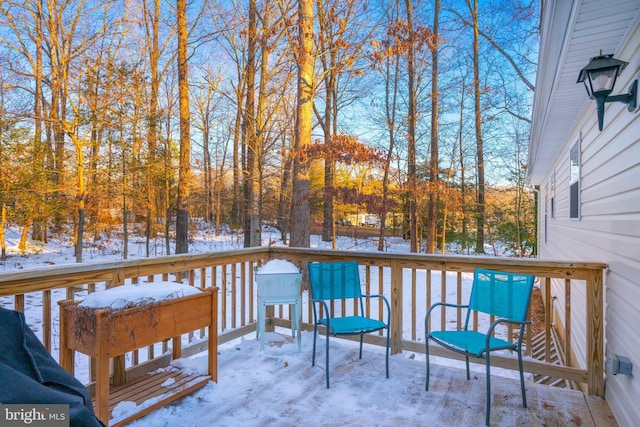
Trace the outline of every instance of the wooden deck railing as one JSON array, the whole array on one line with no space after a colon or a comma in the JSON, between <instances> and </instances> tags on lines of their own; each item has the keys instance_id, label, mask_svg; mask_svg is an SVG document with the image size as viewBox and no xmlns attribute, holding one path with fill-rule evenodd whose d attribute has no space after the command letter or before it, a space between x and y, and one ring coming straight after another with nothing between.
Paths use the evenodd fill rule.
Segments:
<instances>
[{"instance_id":1,"label":"wooden deck railing","mask_svg":"<svg viewBox=\"0 0 640 427\"><path fill-rule=\"evenodd\" d=\"M559 335L563 337L565 354L570 356L572 347L578 344L585 349L585 360L575 362L576 357L565 357L574 362L571 367L525 358L525 370L534 374L556 377L581 383L588 394L604 397L604 344L603 275L606 265L602 263L580 262L554 262L529 259L465 256L451 256L322 250L279 247L262 247L193 255L183 255L127 261L63 266L0 274L0 306L25 312L26 320L54 357L58 357L57 333L59 326L59 309L56 302L65 299L82 299L89 292L122 284L166 280L178 281L200 287L216 286L220 289L219 314L219 344L255 331L256 307L254 268L273 258L286 259L299 265L305 272L305 262L356 259L362 267L362 277L367 293L382 293L388 297L392 305L391 337L392 352L410 351L424 354L424 317L429 305L442 299L441 294L450 302L465 302L464 293L469 291L463 284L463 278L477 267L536 275L545 303L545 320L544 324L546 355L549 360L552 327L559 328ZM133 371L160 365L168 346L167 342L150 347L143 355L137 351L114 365ZM558 318L573 319L561 326L552 312L551 283L564 288L564 314ZM269 307L270 326L290 326L289 309ZM194 344L182 350L185 356L207 349L202 337L191 334L183 339ZM571 310L578 302L571 300L571 291L577 287L583 287L586 298L584 310ZM517 370L517 361L509 356L491 357L492 365ZM303 328L311 329L312 312L304 293ZM575 324L577 313L586 313L586 318L580 320L585 327L585 333L572 334L571 323ZM457 359L458 355L434 346L430 351L435 355ZM367 305L368 316L381 317L381 307ZM383 345L382 336L368 336L367 342ZM459 311L453 315L456 328L461 325L463 313ZM442 313L439 320L442 325L451 321L451 315ZM353 307L338 306L331 309L353 311ZM39 299L38 304L26 304L27 299ZM530 349L531 337L530 332L524 340ZM577 336L585 337L586 343L576 343Z\"/></svg>"}]
</instances>

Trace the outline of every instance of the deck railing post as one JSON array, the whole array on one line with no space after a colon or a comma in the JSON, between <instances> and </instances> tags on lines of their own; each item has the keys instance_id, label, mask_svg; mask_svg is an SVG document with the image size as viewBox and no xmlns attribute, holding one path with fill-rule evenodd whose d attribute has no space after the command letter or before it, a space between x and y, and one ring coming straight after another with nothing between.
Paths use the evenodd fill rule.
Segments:
<instances>
[{"instance_id":1,"label":"deck railing post","mask_svg":"<svg viewBox=\"0 0 640 427\"><path fill-rule=\"evenodd\" d=\"M117 355L112 360L113 365L112 370L112 380L114 385L118 385L123 384L126 380L126 364L124 355ZM114 268L112 271L112 276L111 281L107 283L107 288L110 288L123 285L125 282L125 273L124 268ZM99 365L97 370L103 369Z\"/></svg>"},{"instance_id":2,"label":"deck railing post","mask_svg":"<svg viewBox=\"0 0 640 427\"><path fill-rule=\"evenodd\" d=\"M114 268L111 272L111 279L107 284L106 288L110 288L124 284L125 280L125 275L124 268Z\"/></svg>"},{"instance_id":3,"label":"deck railing post","mask_svg":"<svg viewBox=\"0 0 640 427\"><path fill-rule=\"evenodd\" d=\"M587 370L588 374L587 393L590 395L595 395L604 398L604 377L603 373L604 363L604 352L603 345L604 329L603 315L604 317L603 290L603 270L592 269L588 271L587 286L587 329L586 333L587 339Z\"/></svg>"},{"instance_id":4,"label":"deck railing post","mask_svg":"<svg viewBox=\"0 0 640 427\"><path fill-rule=\"evenodd\" d=\"M391 265L391 341L390 345L391 349L391 354L397 354L402 352L402 335L403 315L403 273L402 266L398 260L392 260Z\"/></svg>"},{"instance_id":5,"label":"deck railing post","mask_svg":"<svg viewBox=\"0 0 640 427\"><path fill-rule=\"evenodd\" d=\"M218 381L218 332L219 334L218 325L218 302L219 290L217 287L213 287L211 291L212 295L211 296L211 321L208 330L208 369L213 381L217 383Z\"/></svg>"}]
</instances>

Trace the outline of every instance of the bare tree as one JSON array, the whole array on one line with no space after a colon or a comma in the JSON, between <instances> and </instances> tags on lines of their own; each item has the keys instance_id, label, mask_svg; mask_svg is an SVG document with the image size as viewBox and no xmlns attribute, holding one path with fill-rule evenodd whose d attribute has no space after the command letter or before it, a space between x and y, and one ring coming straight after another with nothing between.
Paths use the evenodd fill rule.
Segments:
<instances>
[{"instance_id":1,"label":"bare tree","mask_svg":"<svg viewBox=\"0 0 640 427\"><path fill-rule=\"evenodd\" d=\"M259 177L259 143L256 133L256 114L255 99L256 87L255 83L256 77L256 67L258 43L257 30L258 11L255 0L249 0L249 15L247 60L245 77L246 81L246 89L245 106L243 116L243 132L246 156L245 156L244 179L244 207L245 211L244 226L244 247L250 247L261 246L259 207L260 192Z\"/></svg>"},{"instance_id":2,"label":"bare tree","mask_svg":"<svg viewBox=\"0 0 640 427\"><path fill-rule=\"evenodd\" d=\"M176 13L177 17L178 51L177 57L180 123L180 154L176 222L176 254L188 253L189 213L189 203L191 172L190 163L191 148L190 143L190 120L188 74L187 35L186 0L177 0L177 6Z\"/></svg>"},{"instance_id":3,"label":"bare tree","mask_svg":"<svg viewBox=\"0 0 640 427\"><path fill-rule=\"evenodd\" d=\"M399 0L394 0L393 5L387 9L388 13L386 26L387 26L386 34L383 40L374 42L376 50L372 56L373 65L375 70L379 71L384 81L384 116L385 130L388 135L388 145L386 158L384 162L384 169L382 183L382 208L380 218L380 227L377 251L383 251L385 246L385 231L387 224L387 214L391 205L390 194L390 186L391 164L394 156L397 134L398 121L396 117L399 91L400 69L402 52L399 47L394 44L394 38L392 28L398 23L399 5Z\"/></svg>"},{"instance_id":4,"label":"bare tree","mask_svg":"<svg viewBox=\"0 0 640 427\"><path fill-rule=\"evenodd\" d=\"M366 3L356 0L316 0L318 28L317 54L321 67L318 84L323 90L324 109L316 109L316 116L322 129L325 143L331 143L331 139L339 136L339 115L342 109L361 93L351 94L347 92L354 80L360 77L361 72L358 65L365 44L370 40L371 30L375 25L369 24L370 15L366 14ZM322 240L332 241L334 249L336 244L335 237L334 186L336 166L331 160L325 158L324 167L323 213Z\"/></svg>"},{"instance_id":5,"label":"bare tree","mask_svg":"<svg viewBox=\"0 0 640 427\"><path fill-rule=\"evenodd\" d=\"M407 57L408 89L407 132L408 148L406 193L410 226L409 227L410 252L418 252L418 235L417 198L416 139L417 115L417 100L415 82L416 77L415 60L415 44L413 18L413 7L412 0L405 0L407 19L408 34Z\"/></svg>"},{"instance_id":6,"label":"bare tree","mask_svg":"<svg viewBox=\"0 0 640 427\"><path fill-rule=\"evenodd\" d=\"M159 169L157 164L156 153L159 130L159 90L162 74L159 62L161 52L159 28L160 22L160 0L152 0L152 9L148 8L151 1L143 0L143 18L145 33L145 46L148 54L150 77L150 96L148 105L147 124L147 204L146 227L146 255L150 256L150 240L156 235L155 224L157 213L157 202Z\"/></svg>"},{"instance_id":7,"label":"bare tree","mask_svg":"<svg viewBox=\"0 0 640 427\"><path fill-rule=\"evenodd\" d=\"M298 0L298 24L299 40L297 48L298 78L298 92L296 122L296 156L294 161L293 176L291 230L290 247L310 247L310 211L309 196L310 192L309 169L309 164L307 159L302 156L303 149L311 144L312 122L313 114L314 80L313 51L314 40L313 23L314 16L313 9L313 0Z\"/></svg>"},{"instance_id":8,"label":"bare tree","mask_svg":"<svg viewBox=\"0 0 640 427\"><path fill-rule=\"evenodd\" d=\"M439 145L438 140L439 136L438 129L439 110L438 105L439 98L438 75L439 71L438 69L439 27L440 0L434 0L433 37L434 41L431 48L432 58L432 82L431 105L431 138L430 151L429 174L430 187L428 205L427 227L426 242L426 253L433 254L435 252L437 237L436 229L437 221L438 189L438 176L439 168L438 149Z\"/></svg>"},{"instance_id":9,"label":"bare tree","mask_svg":"<svg viewBox=\"0 0 640 427\"><path fill-rule=\"evenodd\" d=\"M201 83L195 86L195 92L192 97L197 120L193 121L202 137L203 174L202 185L203 183L205 220L208 222L219 222L213 218L219 216L216 206L217 180L217 175L212 160L211 152L215 147L212 146L214 119L216 109L219 108L221 98L216 96L220 76L215 74L210 68L201 71L203 74ZM224 156L222 162L224 165ZM216 176L214 180L214 173Z\"/></svg>"},{"instance_id":10,"label":"bare tree","mask_svg":"<svg viewBox=\"0 0 640 427\"><path fill-rule=\"evenodd\" d=\"M236 4L230 7L227 1L208 1L210 15L217 37L218 45L235 66L235 75L231 85L231 90L222 92L235 107L235 116L229 129L232 136L232 152L231 165L233 178L232 203L230 213L231 227L244 226L244 197L241 193L242 188L241 182L244 177L241 175L244 168L242 163L241 152L243 141L242 129L245 104L247 77L246 79L248 43L247 31L240 31L236 29L244 27L247 16L247 12Z\"/></svg>"},{"instance_id":11,"label":"bare tree","mask_svg":"<svg viewBox=\"0 0 640 427\"><path fill-rule=\"evenodd\" d=\"M484 253L484 236L485 208L485 182L482 125L481 94L481 80L479 62L479 34L478 11L478 0L465 0L472 16L473 42L473 66L474 76L473 80L474 92L475 131L476 149L476 166L477 170L476 179L476 240L475 253Z\"/></svg>"}]
</instances>

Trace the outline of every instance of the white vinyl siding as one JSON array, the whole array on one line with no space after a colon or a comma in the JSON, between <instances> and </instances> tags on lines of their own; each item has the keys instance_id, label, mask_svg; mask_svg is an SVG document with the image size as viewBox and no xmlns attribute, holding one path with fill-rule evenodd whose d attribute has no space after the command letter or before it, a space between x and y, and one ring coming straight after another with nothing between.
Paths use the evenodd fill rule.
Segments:
<instances>
[{"instance_id":1,"label":"white vinyl siding","mask_svg":"<svg viewBox=\"0 0 640 427\"><path fill-rule=\"evenodd\" d=\"M640 368L640 253L640 110L631 114L623 103L610 103L606 105L604 129L598 132L595 102L589 100L564 143L564 147L549 170L543 190L552 194L541 194L541 200L549 199L549 214L553 219L547 222L544 243L540 245L540 257L544 259L572 259L607 263L609 269L605 275L605 356L616 354L628 357L634 366L634 376L606 374L606 399L621 427L640 426L640 382L635 368ZM636 25L635 31L624 48L616 52L616 57L629 61L627 69L620 75L613 94L626 93L631 82L640 75L640 25ZM573 335L579 343L586 333L584 306L585 294L579 285L572 288L571 314ZM579 147L579 222L571 218L571 187L570 152L576 141ZM560 321L564 323L564 287L554 286L555 304ZM574 347L573 352L577 361L584 367L586 348ZM555 206L551 206L551 199L555 199Z\"/></svg>"},{"instance_id":2,"label":"white vinyl siding","mask_svg":"<svg viewBox=\"0 0 640 427\"><path fill-rule=\"evenodd\" d=\"M579 118L576 132L566 143L562 158L558 158L546 181L541 198L549 201L549 214L555 209L555 219L549 220L553 214L547 216L544 240L540 247L540 257L544 259L580 260L606 262L609 268L605 276L605 359L610 353L628 357L635 367L640 367L640 290L640 113L629 113L623 104L608 106L605 115L605 125L602 132L598 131L594 104ZM621 426L640 426L640 382L632 376L607 374L606 399ZM571 305L572 332L575 342L581 343L586 333L584 303L586 296L580 286L573 286ZM580 138L579 207L579 221L572 219L571 204L571 163L568 158L569 151ZM557 298L554 304L560 321L564 323L564 288L555 283L552 291ZM573 351L576 361L584 368L586 348L574 347ZM628 86L629 79L622 79L616 86L615 92L619 93ZM555 186L550 185L554 175L556 179ZM552 198L556 206L551 207ZM550 194L555 187L555 195ZM640 52L635 53L640 59Z\"/></svg>"},{"instance_id":3,"label":"white vinyl siding","mask_svg":"<svg viewBox=\"0 0 640 427\"><path fill-rule=\"evenodd\" d=\"M540 259L606 262L608 267L604 279L605 357L614 354L628 357L634 366L632 376L606 374L605 397L620 427L640 426L640 326L640 204L640 111L629 112L625 104L614 102L605 104L603 131L598 131L596 103L588 99L582 85L575 83L580 69L601 51L629 64L619 76L611 95L625 94L634 80L640 78L640 0L601 1L597 0L544 1L541 30L541 41L532 126L528 178L530 184L539 186L539 255ZM578 343L586 332L582 285L572 286L571 316L572 333ZM579 141L579 165L578 218L572 219L570 150ZM554 303L560 328L565 321L564 288L555 282L551 290L557 298ZM576 360L583 366L586 350L583 346L574 346L572 350Z\"/></svg>"}]
</instances>

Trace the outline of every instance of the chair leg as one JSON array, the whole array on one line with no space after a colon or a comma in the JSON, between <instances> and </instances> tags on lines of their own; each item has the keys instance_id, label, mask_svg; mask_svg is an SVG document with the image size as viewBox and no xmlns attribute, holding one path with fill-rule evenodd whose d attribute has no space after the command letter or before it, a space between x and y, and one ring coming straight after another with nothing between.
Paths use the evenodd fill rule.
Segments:
<instances>
[{"instance_id":1,"label":"chair leg","mask_svg":"<svg viewBox=\"0 0 640 427\"><path fill-rule=\"evenodd\" d=\"M521 350L519 347L518 351L518 355L519 367L520 375L521 389L522 395L523 407L527 408L526 394L524 381L523 366Z\"/></svg>"},{"instance_id":2,"label":"chair leg","mask_svg":"<svg viewBox=\"0 0 640 427\"><path fill-rule=\"evenodd\" d=\"M467 355L465 355L466 367L467 380L470 380L470 373L469 360L469 356Z\"/></svg>"},{"instance_id":3,"label":"chair leg","mask_svg":"<svg viewBox=\"0 0 640 427\"><path fill-rule=\"evenodd\" d=\"M389 359L390 345L389 328L387 328L387 334L386 353L386 378L389 378Z\"/></svg>"},{"instance_id":4,"label":"chair leg","mask_svg":"<svg viewBox=\"0 0 640 427\"><path fill-rule=\"evenodd\" d=\"M265 347L265 340L266 306L263 300L258 303L258 321L257 336L259 339L260 347L260 351L264 351Z\"/></svg>"},{"instance_id":5,"label":"chair leg","mask_svg":"<svg viewBox=\"0 0 640 427\"><path fill-rule=\"evenodd\" d=\"M430 370L429 355L429 346L428 337L425 337L426 349L425 353L426 357L426 381L425 390L428 391L429 389Z\"/></svg>"},{"instance_id":6,"label":"chair leg","mask_svg":"<svg viewBox=\"0 0 640 427\"><path fill-rule=\"evenodd\" d=\"M312 366L315 366L316 345L317 329L317 325L318 324L314 323L314 328L313 343L312 362Z\"/></svg>"},{"instance_id":7,"label":"chair leg","mask_svg":"<svg viewBox=\"0 0 640 427\"><path fill-rule=\"evenodd\" d=\"M363 342L363 338L364 334L360 334L360 342L359 355L359 359L362 359L362 354Z\"/></svg>"},{"instance_id":8,"label":"chair leg","mask_svg":"<svg viewBox=\"0 0 640 427\"><path fill-rule=\"evenodd\" d=\"M294 315L293 322L295 322L295 337L297 345L297 351L300 352L301 350L301 304L299 300L293 305Z\"/></svg>"},{"instance_id":9,"label":"chair leg","mask_svg":"<svg viewBox=\"0 0 640 427\"><path fill-rule=\"evenodd\" d=\"M328 329L327 327L326 338L326 370L325 368L326 376L326 385L327 389L330 388L329 377L329 334Z\"/></svg>"},{"instance_id":10,"label":"chair leg","mask_svg":"<svg viewBox=\"0 0 640 427\"><path fill-rule=\"evenodd\" d=\"M490 374L490 353L486 351L486 411L485 426L489 426L490 415L491 401L491 397Z\"/></svg>"}]
</instances>

